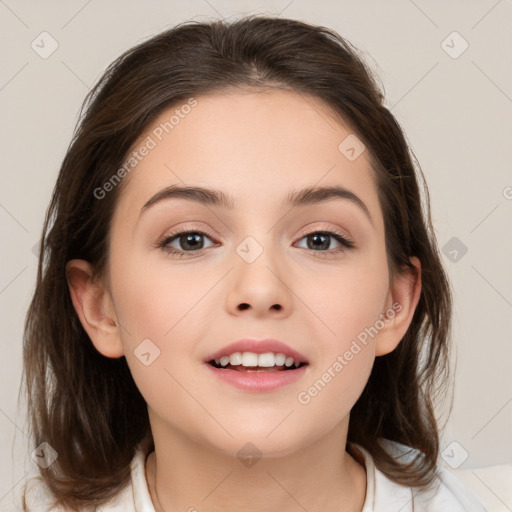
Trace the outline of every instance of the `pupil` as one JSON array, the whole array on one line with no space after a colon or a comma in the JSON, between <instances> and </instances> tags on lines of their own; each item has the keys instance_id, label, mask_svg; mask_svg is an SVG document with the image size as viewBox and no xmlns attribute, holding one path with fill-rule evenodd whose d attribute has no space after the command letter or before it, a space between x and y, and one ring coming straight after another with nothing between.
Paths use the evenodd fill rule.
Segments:
<instances>
[{"instance_id":1,"label":"pupil","mask_svg":"<svg viewBox=\"0 0 512 512\"><path fill-rule=\"evenodd\" d=\"M197 245L198 244L194 245L194 239L197 243L197 238L202 236L201 235L197 233L194 233L190 234L184 235L180 238L185 239L185 243L181 245L183 248L187 248L187 244L191 250L196 250L198 249ZM191 246L190 241L192 241L192 245Z\"/></svg>"},{"instance_id":2,"label":"pupil","mask_svg":"<svg viewBox=\"0 0 512 512\"><path fill-rule=\"evenodd\" d=\"M311 241L312 240L318 240L319 237L323 237L326 241L322 242L319 243L321 244L314 244L316 243L308 244L310 249L311 248L323 248L327 249L329 247L329 243L328 236L324 234L315 234L310 236Z\"/></svg>"}]
</instances>

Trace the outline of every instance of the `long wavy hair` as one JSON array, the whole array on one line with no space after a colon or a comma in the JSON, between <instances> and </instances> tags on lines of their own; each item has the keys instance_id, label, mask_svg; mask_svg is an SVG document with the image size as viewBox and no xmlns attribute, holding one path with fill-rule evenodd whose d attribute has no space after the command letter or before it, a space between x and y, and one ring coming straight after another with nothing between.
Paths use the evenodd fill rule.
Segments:
<instances>
[{"instance_id":1,"label":"long wavy hair","mask_svg":"<svg viewBox=\"0 0 512 512\"><path fill-rule=\"evenodd\" d=\"M130 464L138 444L152 438L146 404L133 379L124 357L117 359L104 357L94 348L72 305L65 270L66 262L77 257L91 262L97 277L104 275L109 254L108 243L111 221L123 183L111 190L106 198L98 201L96 191L120 168L133 145L151 121L165 109L196 96L233 88L283 88L321 99L365 144L375 173L384 221L390 277L414 269L408 258L416 255L422 264L422 291L409 329L394 352L376 358L369 380L351 412L347 441L357 443L370 452L377 468L398 484L425 488L435 481L440 429L434 412L438 397L444 396L450 373L449 365L452 300L450 286L441 261L431 221L429 193L424 176L394 115L383 105L384 95L358 49L331 29L295 20L253 15L233 21L185 22L146 40L122 54L108 68L85 99L73 137L62 164L44 222L35 291L26 317L23 354L28 413L34 448L47 441L59 454L56 462L40 472L57 503L76 511L81 505L101 505L120 491L130 481ZM422 456L407 464L387 452L383 438L417 449ZM423 195L418 184L418 175L422 178Z\"/></svg>"}]
</instances>

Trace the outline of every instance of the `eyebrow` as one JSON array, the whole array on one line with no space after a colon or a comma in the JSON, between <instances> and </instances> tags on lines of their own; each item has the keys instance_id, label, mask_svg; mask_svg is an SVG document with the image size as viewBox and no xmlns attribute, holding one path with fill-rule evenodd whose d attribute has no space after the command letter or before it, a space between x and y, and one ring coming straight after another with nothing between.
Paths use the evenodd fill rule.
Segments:
<instances>
[{"instance_id":1,"label":"eyebrow","mask_svg":"<svg viewBox=\"0 0 512 512\"><path fill-rule=\"evenodd\" d=\"M222 207L233 210L235 201L232 197L219 190L209 188L194 186L184 186L172 185L159 191L146 202L142 208L139 217L147 210L154 205L164 200L177 199L183 199L213 206ZM310 187L295 191L291 191L284 200L282 206L299 207L310 205L337 198L348 200L359 207L365 214L373 226L373 221L368 208L364 202L354 193L348 189L338 186L326 186L324 187Z\"/></svg>"}]
</instances>

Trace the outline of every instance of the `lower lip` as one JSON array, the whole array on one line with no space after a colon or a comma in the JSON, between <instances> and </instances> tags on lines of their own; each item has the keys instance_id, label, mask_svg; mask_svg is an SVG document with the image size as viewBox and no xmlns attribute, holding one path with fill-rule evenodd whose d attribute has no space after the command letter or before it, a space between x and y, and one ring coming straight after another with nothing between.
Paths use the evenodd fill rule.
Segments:
<instances>
[{"instance_id":1,"label":"lower lip","mask_svg":"<svg viewBox=\"0 0 512 512\"><path fill-rule=\"evenodd\" d=\"M308 364L294 370L272 371L256 371L248 372L226 369L219 369L206 362L205 365L220 379L244 391L257 392L267 392L279 389L296 381L304 375Z\"/></svg>"}]
</instances>

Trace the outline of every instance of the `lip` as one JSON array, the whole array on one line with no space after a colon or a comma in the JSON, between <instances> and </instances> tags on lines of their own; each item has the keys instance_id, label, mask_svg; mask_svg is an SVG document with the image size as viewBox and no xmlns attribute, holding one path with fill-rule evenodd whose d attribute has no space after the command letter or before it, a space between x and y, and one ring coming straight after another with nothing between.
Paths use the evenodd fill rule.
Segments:
<instances>
[{"instance_id":1,"label":"lip","mask_svg":"<svg viewBox=\"0 0 512 512\"><path fill-rule=\"evenodd\" d=\"M223 381L241 390L255 393L275 391L298 380L304 375L308 368L307 364L293 370L273 371L253 371L245 372L228 369L220 369L206 363L206 367L216 376Z\"/></svg>"},{"instance_id":2,"label":"lip","mask_svg":"<svg viewBox=\"0 0 512 512\"><path fill-rule=\"evenodd\" d=\"M230 355L236 352L252 352L258 354L270 352L277 353L282 353L289 357L293 357L294 361L297 362L309 363L306 357L302 354L281 341L269 338L261 340L250 338L245 338L232 343L213 353L208 356L205 361L207 363L226 355Z\"/></svg>"}]
</instances>

